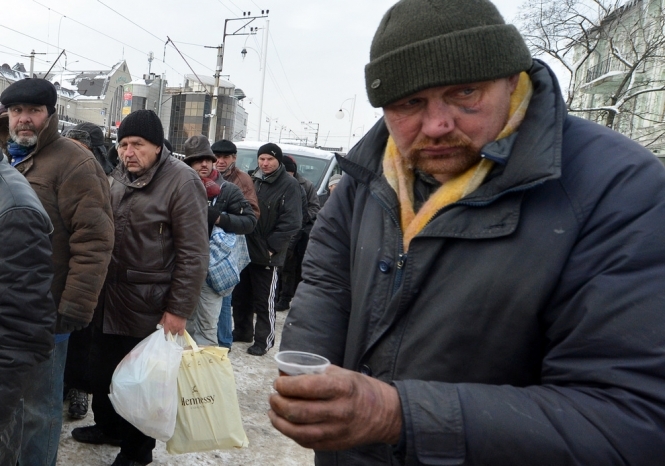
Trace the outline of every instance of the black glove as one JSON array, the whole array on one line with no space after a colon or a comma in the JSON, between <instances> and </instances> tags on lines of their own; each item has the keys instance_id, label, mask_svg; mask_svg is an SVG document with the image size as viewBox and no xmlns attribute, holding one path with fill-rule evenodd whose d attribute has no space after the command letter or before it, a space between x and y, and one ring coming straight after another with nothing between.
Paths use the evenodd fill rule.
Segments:
<instances>
[{"instance_id":1,"label":"black glove","mask_svg":"<svg viewBox=\"0 0 665 466\"><path fill-rule=\"evenodd\" d=\"M60 322L60 328L66 333L70 333L74 331L83 329L83 328L87 327L88 323L62 314Z\"/></svg>"}]
</instances>

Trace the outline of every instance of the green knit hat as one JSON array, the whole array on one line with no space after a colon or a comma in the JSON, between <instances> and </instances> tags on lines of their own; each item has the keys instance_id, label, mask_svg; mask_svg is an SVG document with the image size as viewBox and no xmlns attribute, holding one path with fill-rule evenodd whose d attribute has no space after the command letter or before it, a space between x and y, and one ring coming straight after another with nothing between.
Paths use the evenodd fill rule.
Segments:
<instances>
[{"instance_id":1,"label":"green knit hat","mask_svg":"<svg viewBox=\"0 0 665 466\"><path fill-rule=\"evenodd\" d=\"M419 91L432 87L486 81L510 76L529 69L532 64L531 55L521 35L513 25L507 25L494 5L487 0L400 0L384 16L373 39L370 52L370 61L365 68L366 87L370 103L375 107L381 107Z\"/></svg>"}]
</instances>

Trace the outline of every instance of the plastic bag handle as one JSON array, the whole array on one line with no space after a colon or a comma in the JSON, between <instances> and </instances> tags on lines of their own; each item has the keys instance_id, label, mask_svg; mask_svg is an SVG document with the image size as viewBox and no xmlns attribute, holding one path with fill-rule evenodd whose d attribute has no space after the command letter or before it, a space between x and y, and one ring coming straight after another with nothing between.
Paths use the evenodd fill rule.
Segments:
<instances>
[{"instance_id":1,"label":"plastic bag handle","mask_svg":"<svg viewBox=\"0 0 665 466\"><path fill-rule=\"evenodd\" d=\"M187 331L185 329L183 336L184 339L188 346L191 346L193 351L196 352L202 351L201 350L197 344Z\"/></svg>"}]
</instances>

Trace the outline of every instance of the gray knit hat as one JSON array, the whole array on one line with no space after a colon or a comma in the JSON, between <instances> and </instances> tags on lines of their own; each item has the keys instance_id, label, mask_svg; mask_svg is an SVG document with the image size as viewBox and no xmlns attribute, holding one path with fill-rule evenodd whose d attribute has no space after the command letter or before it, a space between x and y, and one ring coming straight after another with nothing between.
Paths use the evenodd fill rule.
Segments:
<instances>
[{"instance_id":1,"label":"gray knit hat","mask_svg":"<svg viewBox=\"0 0 665 466\"><path fill-rule=\"evenodd\" d=\"M521 35L513 25L507 25L494 5L489 0L401 0L385 14L375 34L370 51L370 61L365 68L366 87L370 103L375 107L381 107L419 91L432 87L486 81L510 76L529 69L532 64L531 55Z\"/></svg>"},{"instance_id":2,"label":"gray knit hat","mask_svg":"<svg viewBox=\"0 0 665 466\"><path fill-rule=\"evenodd\" d=\"M182 161L189 165L190 165L194 162L201 159L209 159L214 163L217 159L212 150L211 149L208 139L203 135L194 135L187 139L184 144L184 149L185 157Z\"/></svg>"}]
</instances>

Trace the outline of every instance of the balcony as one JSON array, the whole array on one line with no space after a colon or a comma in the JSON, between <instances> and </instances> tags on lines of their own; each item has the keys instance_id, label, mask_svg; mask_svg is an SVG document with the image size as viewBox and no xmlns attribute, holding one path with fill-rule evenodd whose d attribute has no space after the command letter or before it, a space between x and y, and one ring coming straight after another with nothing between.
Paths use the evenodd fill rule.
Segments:
<instances>
[{"instance_id":1,"label":"balcony","mask_svg":"<svg viewBox=\"0 0 665 466\"><path fill-rule=\"evenodd\" d=\"M613 57L609 57L593 66L587 69L584 83L580 88L581 91L588 94L608 94L613 92L624 77L625 73L625 65L617 60Z\"/></svg>"}]
</instances>

